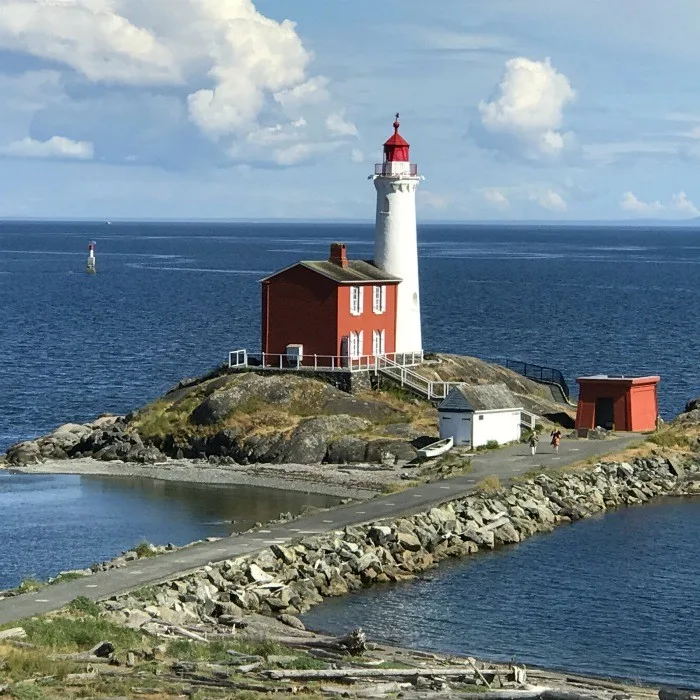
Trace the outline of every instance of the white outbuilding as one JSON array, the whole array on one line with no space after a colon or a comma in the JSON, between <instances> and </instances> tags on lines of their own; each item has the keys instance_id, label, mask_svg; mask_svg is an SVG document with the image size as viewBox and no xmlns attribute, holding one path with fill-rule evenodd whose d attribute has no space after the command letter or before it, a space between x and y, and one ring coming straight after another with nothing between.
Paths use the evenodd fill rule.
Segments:
<instances>
[{"instance_id":1,"label":"white outbuilding","mask_svg":"<svg viewBox=\"0 0 700 700\"><path fill-rule=\"evenodd\" d=\"M473 449L493 441L503 444L520 440L522 404L511 392L504 383L487 385L477 385L461 384L454 388L438 407L440 436L441 440L452 437L456 446L468 446Z\"/></svg>"}]
</instances>

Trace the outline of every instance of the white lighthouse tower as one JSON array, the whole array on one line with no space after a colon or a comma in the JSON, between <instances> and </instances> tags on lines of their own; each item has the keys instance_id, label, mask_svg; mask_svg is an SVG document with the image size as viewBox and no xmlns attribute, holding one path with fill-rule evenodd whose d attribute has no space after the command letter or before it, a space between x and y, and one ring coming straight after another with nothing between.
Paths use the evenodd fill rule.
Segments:
<instances>
[{"instance_id":1,"label":"white lighthouse tower","mask_svg":"<svg viewBox=\"0 0 700 700\"><path fill-rule=\"evenodd\" d=\"M418 174L417 165L410 163L408 142L399 134L399 117L397 113L392 137L384 143L384 162L376 165L373 178L377 193L376 226L374 264L386 272L403 280L398 286L396 329L396 354L422 353L416 211L415 201L417 186L422 178Z\"/></svg>"}]
</instances>

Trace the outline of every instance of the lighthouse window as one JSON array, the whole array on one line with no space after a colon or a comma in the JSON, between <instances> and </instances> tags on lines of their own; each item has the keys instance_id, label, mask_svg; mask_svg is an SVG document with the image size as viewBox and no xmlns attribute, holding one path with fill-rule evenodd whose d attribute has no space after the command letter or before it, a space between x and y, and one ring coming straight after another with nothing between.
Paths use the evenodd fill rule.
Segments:
<instances>
[{"instance_id":1,"label":"lighthouse window","mask_svg":"<svg viewBox=\"0 0 700 700\"><path fill-rule=\"evenodd\" d=\"M385 313L386 309L386 286L373 286L373 312L376 314L380 314Z\"/></svg>"},{"instance_id":2,"label":"lighthouse window","mask_svg":"<svg viewBox=\"0 0 700 700\"><path fill-rule=\"evenodd\" d=\"M363 288L358 286L352 286L350 289L350 313L354 315L361 315L363 312Z\"/></svg>"}]
</instances>

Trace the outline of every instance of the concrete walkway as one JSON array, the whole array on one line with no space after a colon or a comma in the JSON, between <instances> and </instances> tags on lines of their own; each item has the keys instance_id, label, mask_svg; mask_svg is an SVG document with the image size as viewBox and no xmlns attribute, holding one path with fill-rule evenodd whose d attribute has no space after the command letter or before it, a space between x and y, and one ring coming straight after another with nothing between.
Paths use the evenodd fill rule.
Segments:
<instances>
[{"instance_id":1,"label":"concrete walkway","mask_svg":"<svg viewBox=\"0 0 700 700\"><path fill-rule=\"evenodd\" d=\"M475 455L472 461L473 469L467 476L435 482L401 492L351 504L251 533L193 546L173 553L133 562L126 567L47 587L35 593L30 593L0 601L0 625L59 609L80 595L93 599L101 599L184 575L207 564L258 551L274 543L284 544L294 539L386 518L395 518L424 511L439 503L460 498L469 494L477 483L486 476L496 475L502 480L525 473L540 466L555 468L622 450L645 439L639 435L625 435L605 440L562 440L559 455L554 455L547 439L543 438L538 454L533 458L527 445L513 445L494 452Z\"/></svg>"}]
</instances>

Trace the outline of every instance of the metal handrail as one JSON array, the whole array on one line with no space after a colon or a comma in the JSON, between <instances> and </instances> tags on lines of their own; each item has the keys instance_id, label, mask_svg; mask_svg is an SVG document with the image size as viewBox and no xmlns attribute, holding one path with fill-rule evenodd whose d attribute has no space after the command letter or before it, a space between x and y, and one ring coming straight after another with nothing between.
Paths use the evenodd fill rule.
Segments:
<instances>
[{"instance_id":1,"label":"metal handrail","mask_svg":"<svg viewBox=\"0 0 700 700\"><path fill-rule=\"evenodd\" d=\"M355 372L376 370L379 361L383 359L399 367L414 366L420 364L423 360L423 353L415 353L407 354L393 353L381 355L364 355L353 357L338 355L304 355L300 357L286 354L268 353L250 353L246 350L239 349L230 352L228 364L230 369L253 368L262 370L269 369L292 371L324 371Z\"/></svg>"},{"instance_id":2,"label":"metal handrail","mask_svg":"<svg viewBox=\"0 0 700 700\"><path fill-rule=\"evenodd\" d=\"M570 396L570 390L562 372L553 368L541 366L536 364L513 360L505 360L500 362L504 367L535 381L559 386L567 400Z\"/></svg>"}]
</instances>

